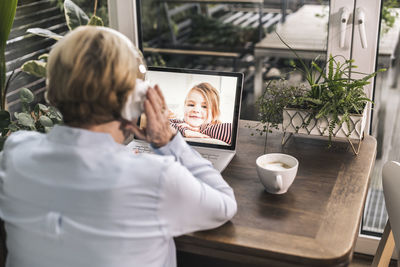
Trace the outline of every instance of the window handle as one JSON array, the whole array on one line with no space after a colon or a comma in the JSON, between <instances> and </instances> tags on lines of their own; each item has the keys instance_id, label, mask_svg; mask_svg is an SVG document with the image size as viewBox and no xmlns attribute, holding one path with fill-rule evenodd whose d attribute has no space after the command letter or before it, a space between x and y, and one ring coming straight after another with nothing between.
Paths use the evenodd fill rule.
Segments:
<instances>
[{"instance_id":1,"label":"window handle","mask_svg":"<svg viewBox=\"0 0 400 267\"><path fill-rule=\"evenodd\" d=\"M367 48L367 42L365 24L365 14L364 9L360 7L361 8L357 8L356 13L356 20L357 22L360 35L361 43L362 48L365 49Z\"/></svg>"},{"instance_id":2,"label":"window handle","mask_svg":"<svg viewBox=\"0 0 400 267\"><path fill-rule=\"evenodd\" d=\"M344 48L345 44L346 32L347 25L350 14L349 10L345 7L344 6L341 10L340 23L340 43L339 47L342 48Z\"/></svg>"}]
</instances>

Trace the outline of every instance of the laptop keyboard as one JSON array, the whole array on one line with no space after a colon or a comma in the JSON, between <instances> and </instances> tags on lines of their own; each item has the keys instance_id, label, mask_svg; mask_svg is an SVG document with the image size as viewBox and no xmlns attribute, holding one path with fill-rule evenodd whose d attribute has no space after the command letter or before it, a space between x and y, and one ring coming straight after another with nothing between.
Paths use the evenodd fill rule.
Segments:
<instances>
[{"instance_id":1,"label":"laptop keyboard","mask_svg":"<svg viewBox=\"0 0 400 267\"><path fill-rule=\"evenodd\" d=\"M212 162L214 162L218 160L219 157L220 156L216 154L212 154L200 153L202 157Z\"/></svg>"},{"instance_id":2,"label":"laptop keyboard","mask_svg":"<svg viewBox=\"0 0 400 267\"><path fill-rule=\"evenodd\" d=\"M133 152L138 153L147 153L154 154L153 148L152 150L151 147L147 145L136 144L130 147L130 148ZM216 154L204 153L200 153L202 157L212 162L216 162L218 159L220 155Z\"/></svg>"},{"instance_id":3,"label":"laptop keyboard","mask_svg":"<svg viewBox=\"0 0 400 267\"><path fill-rule=\"evenodd\" d=\"M144 145L136 144L130 147L133 152L138 153L147 153L154 154L153 148L152 150L151 147L147 145Z\"/></svg>"}]
</instances>

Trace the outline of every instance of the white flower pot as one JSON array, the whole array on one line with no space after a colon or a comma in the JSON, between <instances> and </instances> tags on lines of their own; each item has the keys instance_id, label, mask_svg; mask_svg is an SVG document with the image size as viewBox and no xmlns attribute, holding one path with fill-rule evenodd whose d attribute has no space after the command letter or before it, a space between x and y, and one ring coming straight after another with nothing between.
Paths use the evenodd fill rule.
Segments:
<instances>
[{"instance_id":1,"label":"white flower pot","mask_svg":"<svg viewBox=\"0 0 400 267\"><path fill-rule=\"evenodd\" d=\"M329 123L333 118L330 116L317 119L311 119L308 125L306 123L310 115L309 111L290 108L285 108L283 111L283 121L282 126L284 132L309 135L325 136L329 136L329 131L328 127ZM356 114L350 115L350 123L349 127L345 122L341 125L336 125L333 131L333 137L353 139L361 140L363 138L363 134L366 124L366 109L364 109L363 114ZM338 117L341 119L341 116Z\"/></svg>"}]
</instances>

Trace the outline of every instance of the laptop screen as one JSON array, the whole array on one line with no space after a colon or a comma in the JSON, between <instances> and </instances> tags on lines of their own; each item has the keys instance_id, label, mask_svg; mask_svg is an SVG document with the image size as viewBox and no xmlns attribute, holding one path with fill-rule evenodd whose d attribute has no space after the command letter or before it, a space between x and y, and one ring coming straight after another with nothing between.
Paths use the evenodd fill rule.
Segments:
<instances>
[{"instance_id":1,"label":"laptop screen","mask_svg":"<svg viewBox=\"0 0 400 267\"><path fill-rule=\"evenodd\" d=\"M165 98L169 111L169 118L171 126L181 132L187 142L192 145L206 147L220 148L230 150L234 150L236 145L241 96L243 81L243 73L209 71L185 69L167 68L150 67L146 75L146 79L152 86L158 84Z\"/></svg>"}]
</instances>

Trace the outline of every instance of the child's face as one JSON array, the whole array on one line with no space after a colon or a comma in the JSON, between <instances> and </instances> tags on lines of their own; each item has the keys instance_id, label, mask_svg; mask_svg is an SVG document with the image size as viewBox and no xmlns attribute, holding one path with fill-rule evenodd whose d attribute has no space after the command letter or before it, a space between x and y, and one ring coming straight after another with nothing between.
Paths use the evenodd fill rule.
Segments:
<instances>
[{"instance_id":1,"label":"child's face","mask_svg":"<svg viewBox=\"0 0 400 267\"><path fill-rule=\"evenodd\" d=\"M185 102L184 113L184 121L188 124L193 127L200 127L202 124L211 122L210 116L211 112L206 101L206 100L202 94L196 90L192 90L188 95Z\"/></svg>"}]
</instances>

